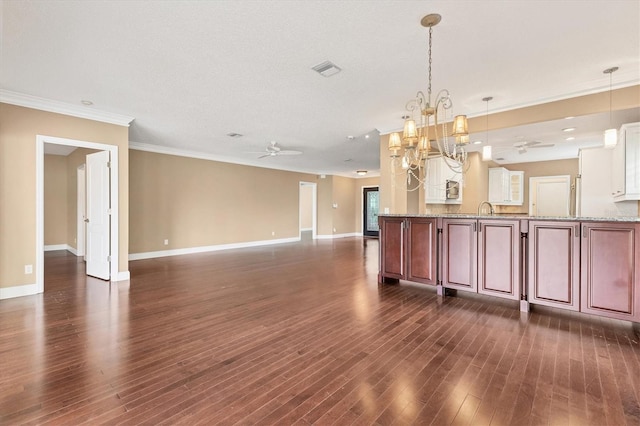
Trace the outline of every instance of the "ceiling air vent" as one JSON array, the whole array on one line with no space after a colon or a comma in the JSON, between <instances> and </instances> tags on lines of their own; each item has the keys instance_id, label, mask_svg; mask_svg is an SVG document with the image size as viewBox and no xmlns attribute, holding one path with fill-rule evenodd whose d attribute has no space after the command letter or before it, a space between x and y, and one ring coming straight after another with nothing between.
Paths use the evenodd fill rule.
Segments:
<instances>
[{"instance_id":1,"label":"ceiling air vent","mask_svg":"<svg viewBox=\"0 0 640 426\"><path fill-rule=\"evenodd\" d=\"M229 132L231 133L227 133L227 137L228 136L232 138L238 138L243 136L244 135L234 132Z\"/></svg>"},{"instance_id":2,"label":"ceiling air vent","mask_svg":"<svg viewBox=\"0 0 640 426\"><path fill-rule=\"evenodd\" d=\"M311 68L325 77L329 77L338 73L342 70L330 61L326 61Z\"/></svg>"}]
</instances>

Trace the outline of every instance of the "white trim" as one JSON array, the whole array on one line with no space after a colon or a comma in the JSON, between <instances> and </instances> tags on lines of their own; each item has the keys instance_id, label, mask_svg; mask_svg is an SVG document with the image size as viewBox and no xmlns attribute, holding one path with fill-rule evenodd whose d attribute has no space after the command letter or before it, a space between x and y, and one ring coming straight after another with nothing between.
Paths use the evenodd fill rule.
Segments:
<instances>
[{"instance_id":1,"label":"white trim","mask_svg":"<svg viewBox=\"0 0 640 426\"><path fill-rule=\"evenodd\" d=\"M39 293L37 284L29 284L17 286L0 288L0 299L6 299L25 296L34 295Z\"/></svg>"},{"instance_id":2,"label":"white trim","mask_svg":"<svg viewBox=\"0 0 640 426\"><path fill-rule=\"evenodd\" d=\"M68 250L69 245L65 244L57 244L53 245L45 245L44 248L44 252L49 251Z\"/></svg>"},{"instance_id":3,"label":"white trim","mask_svg":"<svg viewBox=\"0 0 640 426\"><path fill-rule=\"evenodd\" d=\"M313 231L313 227L309 228L301 228L300 231L303 232Z\"/></svg>"},{"instance_id":4,"label":"white trim","mask_svg":"<svg viewBox=\"0 0 640 426\"><path fill-rule=\"evenodd\" d=\"M110 254L112 259L110 270L110 276L112 280L119 276L118 266L119 252L119 175L118 146L42 135L36 135L36 246L36 284L38 288L37 293L42 293L44 289L44 144L48 143L86 148L110 152L111 164L110 182L111 216Z\"/></svg>"},{"instance_id":5,"label":"white trim","mask_svg":"<svg viewBox=\"0 0 640 426\"><path fill-rule=\"evenodd\" d=\"M44 248L44 252L51 251L64 250L68 251L73 254L73 255L78 256L77 250L73 247L67 244L58 244L54 245L45 245Z\"/></svg>"},{"instance_id":6,"label":"white trim","mask_svg":"<svg viewBox=\"0 0 640 426\"><path fill-rule=\"evenodd\" d=\"M113 277L111 281L125 281L130 280L130 272L128 271L119 271L118 274L114 280Z\"/></svg>"},{"instance_id":7,"label":"white trim","mask_svg":"<svg viewBox=\"0 0 640 426\"><path fill-rule=\"evenodd\" d=\"M355 232L353 233L336 234L330 235L317 235L317 239L333 239L346 238L353 237L362 236L362 234L358 235L359 234Z\"/></svg>"},{"instance_id":8,"label":"white trim","mask_svg":"<svg viewBox=\"0 0 640 426\"><path fill-rule=\"evenodd\" d=\"M76 256L78 255L78 251L73 247L72 247L68 244L51 244L47 246L44 246L44 251L48 251L65 250L72 254L72 255Z\"/></svg>"},{"instance_id":9,"label":"white trim","mask_svg":"<svg viewBox=\"0 0 640 426\"><path fill-rule=\"evenodd\" d=\"M123 115L102 111L95 110L91 107L76 105L52 100L16 92L0 89L0 102L40 110L97 121L128 127L135 118Z\"/></svg>"},{"instance_id":10,"label":"white trim","mask_svg":"<svg viewBox=\"0 0 640 426\"><path fill-rule=\"evenodd\" d=\"M129 255L129 261L155 258L191 254L192 254L242 248L254 247L286 243L297 242L301 239L297 238L288 238L268 240L263 240L239 243L224 244L177 249L150 252L134 253Z\"/></svg>"}]
</instances>

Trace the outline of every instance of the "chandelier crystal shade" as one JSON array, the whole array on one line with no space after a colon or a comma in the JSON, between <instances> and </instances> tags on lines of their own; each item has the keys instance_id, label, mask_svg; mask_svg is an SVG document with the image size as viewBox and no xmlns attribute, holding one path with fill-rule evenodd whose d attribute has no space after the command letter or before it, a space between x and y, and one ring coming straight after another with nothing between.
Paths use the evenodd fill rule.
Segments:
<instances>
[{"instance_id":1,"label":"chandelier crystal shade","mask_svg":"<svg viewBox=\"0 0 640 426\"><path fill-rule=\"evenodd\" d=\"M421 25L428 28L428 83L426 92L418 91L413 99L409 100L405 107L409 113L403 117L405 121L401 137L398 132L390 134L388 147L391 152L391 172L394 178L399 175L406 175L408 191L414 191L426 184L426 169L429 158L444 157L450 161L444 161L453 171L462 175L468 167L467 154L464 147L469 143L469 136L467 119L465 115L458 115L452 118L451 112L453 105L448 89L439 90L432 104L432 39L433 27L441 21L441 16L437 14L429 14L422 18ZM411 184L412 179L417 179L418 185ZM448 130L448 121L452 121L451 130Z\"/></svg>"}]
</instances>

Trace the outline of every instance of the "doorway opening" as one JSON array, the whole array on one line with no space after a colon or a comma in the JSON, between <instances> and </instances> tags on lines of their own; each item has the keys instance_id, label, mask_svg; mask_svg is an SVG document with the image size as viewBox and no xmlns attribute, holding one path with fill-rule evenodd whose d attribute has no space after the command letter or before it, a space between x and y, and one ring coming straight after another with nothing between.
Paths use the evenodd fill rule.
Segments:
<instances>
[{"instance_id":1,"label":"doorway opening","mask_svg":"<svg viewBox=\"0 0 640 426\"><path fill-rule=\"evenodd\" d=\"M315 240L317 232L317 184L308 182L299 182L299 238L302 240Z\"/></svg>"},{"instance_id":2,"label":"doorway opening","mask_svg":"<svg viewBox=\"0 0 640 426\"><path fill-rule=\"evenodd\" d=\"M379 188L377 187L363 187L363 236L368 237L377 238L379 235L378 216L379 210Z\"/></svg>"},{"instance_id":3,"label":"doorway opening","mask_svg":"<svg viewBox=\"0 0 640 426\"><path fill-rule=\"evenodd\" d=\"M119 238L118 191L118 146L47 136L37 135L36 140L36 269L36 293L42 293L44 289L44 150L45 144L62 145L90 149L103 152L110 158L110 173L102 173L103 185L106 191L103 198L109 200L109 210L104 217L101 230L106 238L102 243L105 247L104 251L107 258L106 275L104 279L118 281ZM89 249L85 245L85 250Z\"/></svg>"}]
</instances>

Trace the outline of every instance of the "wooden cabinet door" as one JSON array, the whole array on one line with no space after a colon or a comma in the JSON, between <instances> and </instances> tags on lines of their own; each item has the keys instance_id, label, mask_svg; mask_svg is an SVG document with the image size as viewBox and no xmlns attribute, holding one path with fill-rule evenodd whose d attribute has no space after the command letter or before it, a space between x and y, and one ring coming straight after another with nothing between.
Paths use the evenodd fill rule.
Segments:
<instances>
[{"instance_id":1,"label":"wooden cabinet door","mask_svg":"<svg viewBox=\"0 0 640 426\"><path fill-rule=\"evenodd\" d=\"M379 227L380 257L379 261L380 273L379 279L384 278L389 278L400 279L404 278L404 223L405 219L401 217L379 217Z\"/></svg>"},{"instance_id":2,"label":"wooden cabinet door","mask_svg":"<svg viewBox=\"0 0 640 426\"><path fill-rule=\"evenodd\" d=\"M478 220L478 293L516 300L520 298L521 290L520 233L520 220Z\"/></svg>"},{"instance_id":3,"label":"wooden cabinet door","mask_svg":"<svg viewBox=\"0 0 640 426\"><path fill-rule=\"evenodd\" d=\"M634 321L640 321L640 280L638 276L640 261L640 224L626 223L582 223L581 252L581 311L613 318Z\"/></svg>"},{"instance_id":4,"label":"wooden cabinet door","mask_svg":"<svg viewBox=\"0 0 640 426\"><path fill-rule=\"evenodd\" d=\"M476 292L477 290L476 280L477 272L476 266L477 244L477 219L443 219L443 250L442 254L443 258L443 286L460 290Z\"/></svg>"},{"instance_id":5,"label":"wooden cabinet door","mask_svg":"<svg viewBox=\"0 0 640 426\"><path fill-rule=\"evenodd\" d=\"M529 221L528 246L528 299L530 303L550 306L577 311L579 307L580 297L579 293L580 275L580 222Z\"/></svg>"},{"instance_id":6,"label":"wooden cabinet door","mask_svg":"<svg viewBox=\"0 0 640 426\"><path fill-rule=\"evenodd\" d=\"M408 218L407 238L406 279L411 281L435 285L437 284L437 231L436 218Z\"/></svg>"}]
</instances>

